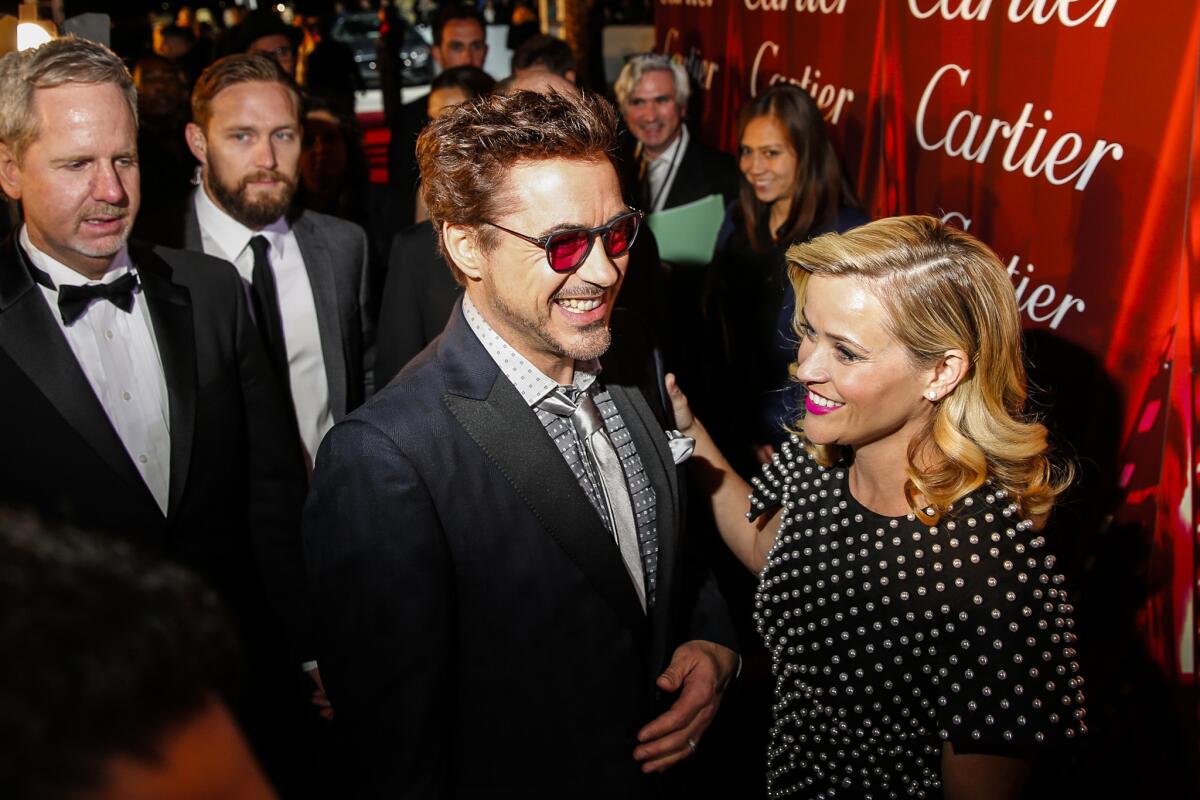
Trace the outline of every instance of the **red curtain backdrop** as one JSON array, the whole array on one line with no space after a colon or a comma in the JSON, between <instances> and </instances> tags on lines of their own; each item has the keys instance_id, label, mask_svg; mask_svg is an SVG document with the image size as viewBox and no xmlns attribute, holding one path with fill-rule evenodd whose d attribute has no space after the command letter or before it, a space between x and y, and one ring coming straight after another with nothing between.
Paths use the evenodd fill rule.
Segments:
<instances>
[{"instance_id":1,"label":"red curtain backdrop","mask_svg":"<svg viewBox=\"0 0 1200 800\"><path fill-rule=\"evenodd\" d=\"M823 110L866 208L874 217L922 212L946 218L988 242L1007 263L1029 335L1033 369L1051 425L1074 446L1084 478L1082 507L1064 515L1076 528L1064 537L1064 557L1085 588L1080 604L1129 616L1139 643L1182 711L1190 761L1195 758L1197 642L1198 519L1193 485L1200 460L1193 431L1200 401L1194 378L1200 355L1200 135L1197 124L1200 6L1195 0L734 0L658 0L655 47L684 61L700 90L692 127L709 142L735 152L737 112L746 99L783 80L808 88ZM1120 684L1118 657L1092 641L1094 671ZM1094 622L1090 633L1104 637L1105 627Z\"/></svg>"}]
</instances>

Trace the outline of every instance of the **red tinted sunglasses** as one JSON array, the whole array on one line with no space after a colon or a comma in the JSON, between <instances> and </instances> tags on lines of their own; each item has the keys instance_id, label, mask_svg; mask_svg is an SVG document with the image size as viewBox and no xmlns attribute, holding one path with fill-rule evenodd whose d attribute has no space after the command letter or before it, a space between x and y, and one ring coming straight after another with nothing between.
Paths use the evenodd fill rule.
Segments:
<instances>
[{"instance_id":1,"label":"red tinted sunglasses","mask_svg":"<svg viewBox=\"0 0 1200 800\"><path fill-rule=\"evenodd\" d=\"M632 210L617 217L607 224L593 228L570 228L537 238L528 236L494 223L485 223L544 249L551 269L557 273L569 273L580 267L586 260L598 235L603 241L605 251L610 258L617 258L627 254L637 236L644 213L638 210Z\"/></svg>"}]
</instances>

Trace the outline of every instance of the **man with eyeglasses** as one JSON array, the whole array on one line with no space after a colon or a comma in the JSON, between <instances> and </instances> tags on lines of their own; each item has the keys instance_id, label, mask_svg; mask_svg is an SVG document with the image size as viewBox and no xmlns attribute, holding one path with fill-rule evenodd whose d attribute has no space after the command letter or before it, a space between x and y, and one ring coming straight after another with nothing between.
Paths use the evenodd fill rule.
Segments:
<instances>
[{"instance_id":1,"label":"man with eyeglasses","mask_svg":"<svg viewBox=\"0 0 1200 800\"><path fill-rule=\"evenodd\" d=\"M319 657L334 708L343 782L354 796L669 797L679 776L665 770L697 751L736 666L732 630L723 600L685 535L676 464L686 458L686 442L668 436L653 369L644 369L635 333L610 334L613 310L643 218L623 201L614 164L615 111L600 98L519 92L452 109L431 124L417 143L424 194L447 264L466 291L442 334L385 389L331 430L319 452L304 527Z\"/></svg>"}]
</instances>

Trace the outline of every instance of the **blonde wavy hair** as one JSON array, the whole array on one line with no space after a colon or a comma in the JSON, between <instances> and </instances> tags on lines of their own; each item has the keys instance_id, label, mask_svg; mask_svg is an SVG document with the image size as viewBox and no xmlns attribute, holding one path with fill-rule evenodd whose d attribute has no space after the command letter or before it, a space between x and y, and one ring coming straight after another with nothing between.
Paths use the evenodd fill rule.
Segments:
<instances>
[{"instance_id":1,"label":"blonde wavy hair","mask_svg":"<svg viewBox=\"0 0 1200 800\"><path fill-rule=\"evenodd\" d=\"M904 346L916 367L929 367L951 349L967 353L970 368L960 384L935 404L928 425L909 443L906 491L910 505L921 519L932 525L950 505L988 481L1008 492L1027 516L1045 516L1074 477L1073 464L1051 460L1046 428L1025 412L1026 384L1019 315L1015 295L1005 268L994 252L980 241L927 215L881 219L843 234L828 234L791 247L785 256L797 300L794 324L802 326L807 283L811 275L859 278L867 284L887 312L889 334ZM829 467L843 456L839 447L805 444L819 463ZM916 502L919 495L934 512L931 516Z\"/></svg>"}]
</instances>

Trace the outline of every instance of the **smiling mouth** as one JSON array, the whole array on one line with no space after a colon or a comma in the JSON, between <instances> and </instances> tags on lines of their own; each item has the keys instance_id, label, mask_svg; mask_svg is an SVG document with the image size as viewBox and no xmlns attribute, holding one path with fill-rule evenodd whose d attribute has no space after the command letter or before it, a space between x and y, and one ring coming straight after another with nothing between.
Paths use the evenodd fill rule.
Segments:
<instances>
[{"instance_id":1,"label":"smiling mouth","mask_svg":"<svg viewBox=\"0 0 1200 800\"><path fill-rule=\"evenodd\" d=\"M806 409L809 413L817 415L828 414L841 408L846 404L837 402L816 393L812 390L808 389L805 403Z\"/></svg>"},{"instance_id":2,"label":"smiling mouth","mask_svg":"<svg viewBox=\"0 0 1200 800\"><path fill-rule=\"evenodd\" d=\"M555 301L566 310L576 313L584 313L595 310L603 303L603 298L598 297L594 298L565 298Z\"/></svg>"}]
</instances>

